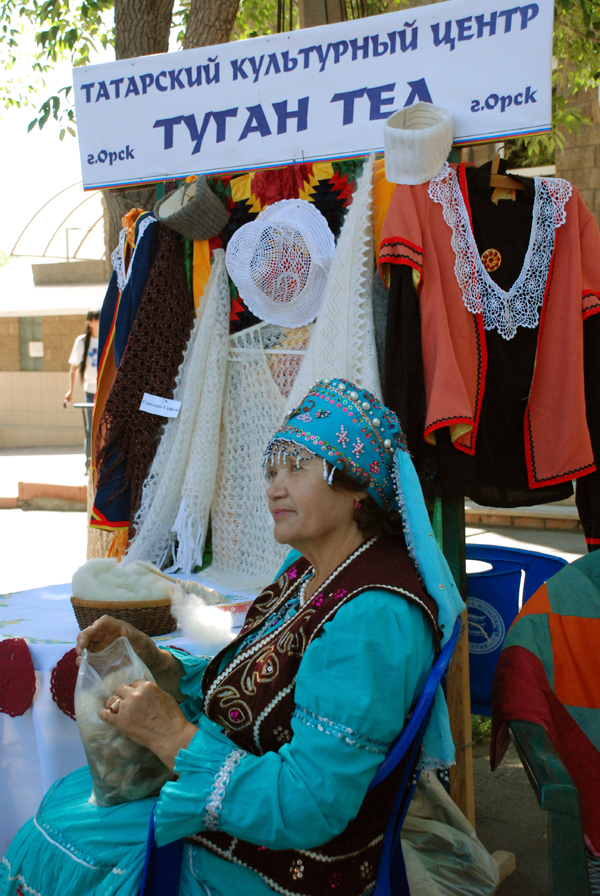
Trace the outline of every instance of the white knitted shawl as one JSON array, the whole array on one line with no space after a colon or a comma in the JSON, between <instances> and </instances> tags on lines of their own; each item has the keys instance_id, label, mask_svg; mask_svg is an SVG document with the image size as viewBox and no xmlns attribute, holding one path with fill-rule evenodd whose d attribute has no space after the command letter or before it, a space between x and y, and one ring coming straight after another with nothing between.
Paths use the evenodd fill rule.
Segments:
<instances>
[{"instance_id":1,"label":"white knitted shawl","mask_svg":"<svg viewBox=\"0 0 600 896\"><path fill-rule=\"evenodd\" d=\"M343 377L368 390L381 400L381 389L377 361L371 290L374 262L372 208L372 193L374 156L370 155L360 178L336 247L320 311L306 356L291 393L288 408L296 407L317 379Z\"/></svg>"},{"instance_id":2,"label":"white knitted shawl","mask_svg":"<svg viewBox=\"0 0 600 896\"><path fill-rule=\"evenodd\" d=\"M217 250L207 288L207 300L204 315L196 320L178 376L174 399L182 402L180 414L167 423L148 477L144 485L140 508L135 519L136 534L123 561L150 560L161 568L176 548L175 561L172 568L190 572L197 563L201 564L210 508L216 479L220 427L228 348L230 297L223 250Z\"/></svg>"}]
</instances>

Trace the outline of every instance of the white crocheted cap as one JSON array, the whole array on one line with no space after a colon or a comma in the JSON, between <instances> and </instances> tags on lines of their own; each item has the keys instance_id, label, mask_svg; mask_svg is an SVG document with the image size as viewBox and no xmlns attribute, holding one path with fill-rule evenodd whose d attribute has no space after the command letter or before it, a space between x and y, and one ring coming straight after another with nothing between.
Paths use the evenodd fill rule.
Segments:
<instances>
[{"instance_id":1,"label":"white crocheted cap","mask_svg":"<svg viewBox=\"0 0 600 896\"><path fill-rule=\"evenodd\" d=\"M315 319L318 313L335 247L334 237L324 217L313 204L304 199L282 200L268 207L253 221L238 229L229 242L226 253L227 270L247 307L263 321L288 327L301 327Z\"/></svg>"},{"instance_id":2,"label":"white crocheted cap","mask_svg":"<svg viewBox=\"0 0 600 896\"><path fill-rule=\"evenodd\" d=\"M392 114L386 121L384 127L385 175L388 182L400 184L415 185L427 182L439 174L450 152L453 140L453 123L451 113L443 108L424 102L420 102Z\"/></svg>"}]
</instances>

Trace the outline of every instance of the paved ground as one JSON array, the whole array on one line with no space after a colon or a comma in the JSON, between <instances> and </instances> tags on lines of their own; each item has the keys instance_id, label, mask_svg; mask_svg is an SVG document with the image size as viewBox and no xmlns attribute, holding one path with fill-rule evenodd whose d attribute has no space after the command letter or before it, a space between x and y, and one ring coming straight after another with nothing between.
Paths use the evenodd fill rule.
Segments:
<instances>
[{"instance_id":1,"label":"paved ground","mask_svg":"<svg viewBox=\"0 0 600 896\"><path fill-rule=\"evenodd\" d=\"M475 747L476 822L478 835L490 853L498 849L514 852L517 858L517 870L499 887L498 896L545 896L549 893L547 858L547 820L539 808L516 753L511 749L494 775L490 772L487 744ZM0 510L0 542L3 557L0 567L0 593L69 581L75 568L85 562L86 544L86 518L84 513L24 512L20 510ZM55 482L66 484L83 484L84 456L78 449L31 449L23 452L0 451L0 496L16 495L16 481ZM467 527L468 542L503 545L555 553L571 561L587 552L582 533L556 530Z\"/></svg>"},{"instance_id":2,"label":"paved ground","mask_svg":"<svg viewBox=\"0 0 600 896\"><path fill-rule=\"evenodd\" d=\"M0 510L0 593L23 590L49 584L58 584L70 581L74 570L86 561L87 534L85 513L79 512L57 513L14 510ZM17 496L17 481L41 482L71 485L86 485L84 455L81 449L0 449L0 497Z\"/></svg>"}]
</instances>

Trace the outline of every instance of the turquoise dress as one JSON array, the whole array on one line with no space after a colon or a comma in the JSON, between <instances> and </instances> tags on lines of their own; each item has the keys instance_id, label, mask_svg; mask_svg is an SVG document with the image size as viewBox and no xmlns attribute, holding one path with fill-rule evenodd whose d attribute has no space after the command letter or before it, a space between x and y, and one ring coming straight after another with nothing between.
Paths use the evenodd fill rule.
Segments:
<instances>
[{"instance_id":1,"label":"turquoise dress","mask_svg":"<svg viewBox=\"0 0 600 896\"><path fill-rule=\"evenodd\" d=\"M179 752L174 766L179 778L164 786L159 797L102 809L89 803L92 784L87 766L56 782L45 797L36 816L18 832L0 866L0 895L31 896L138 896L150 815L156 802L156 838L159 845L199 832L209 800L218 817L220 828L230 834L274 849L309 848L325 843L340 833L357 813L375 771L398 733L432 666L434 654L432 630L419 607L388 592L371 589L341 608L303 655L295 685L296 709L292 721L292 741L260 757L248 754L235 764L224 785L213 787L220 770L226 769L233 744L202 712L202 678L208 660L173 651L186 669L179 686L187 698L180 708L199 729L187 748ZM255 873L199 847L185 845L180 892L184 896L271 896L275 892ZM283 618L271 618L264 626L282 625ZM290 615L297 612L293 597L286 609ZM293 551L283 568L298 557ZM234 654L233 646L222 665Z\"/></svg>"}]
</instances>

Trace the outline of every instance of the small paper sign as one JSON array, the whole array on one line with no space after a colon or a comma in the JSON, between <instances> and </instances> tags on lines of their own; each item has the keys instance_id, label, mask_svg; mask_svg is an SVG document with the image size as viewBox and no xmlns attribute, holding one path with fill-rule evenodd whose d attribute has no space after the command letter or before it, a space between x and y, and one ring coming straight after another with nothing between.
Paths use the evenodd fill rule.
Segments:
<instances>
[{"instance_id":1,"label":"small paper sign","mask_svg":"<svg viewBox=\"0 0 600 896\"><path fill-rule=\"evenodd\" d=\"M181 406L181 402L164 398L154 395L148 393L144 393L143 399L140 405L140 410L156 415L166 417L177 417Z\"/></svg>"}]
</instances>

